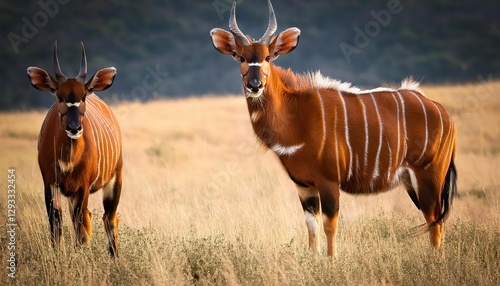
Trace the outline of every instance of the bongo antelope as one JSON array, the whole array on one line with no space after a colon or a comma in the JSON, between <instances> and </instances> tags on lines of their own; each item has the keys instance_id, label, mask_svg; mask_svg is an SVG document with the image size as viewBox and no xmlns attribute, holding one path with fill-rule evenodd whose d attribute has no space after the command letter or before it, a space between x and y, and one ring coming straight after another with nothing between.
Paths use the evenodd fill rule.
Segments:
<instances>
[{"instance_id":1,"label":"bongo antelope","mask_svg":"<svg viewBox=\"0 0 500 286\"><path fill-rule=\"evenodd\" d=\"M120 127L109 107L93 92L105 90L111 86L116 74L116 69L112 67L101 69L86 82L87 62L83 42L80 72L76 78L68 78L62 73L57 56L57 41L54 45L53 57L54 79L45 70L35 67L29 67L27 71L31 83L36 89L53 93L56 101L49 110L43 123L38 140L38 161L44 183L45 201L50 227L52 244L56 247L60 244L62 229L61 193L68 198L70 213L73 222L77 244L85 243L92 235L91 214L87 207L90 194L102 189L104 211L103 220L109 244L109 250L112 256L118 256L118 228L117 207L119 202L122 184L122 148Z\"/></svg>"},{"instance_id":2,"label":"bongo antelope","mask_svg":"<svg viewBox=\"0 0 500 286\"><path fill-rule=\"evenodd\" d=\"M300 33L298 28L289 28L275 36L277 24L272 5L268 0L269 22L267 30L259 40L244 35L238 27L235 16L236 0L232 7L229 23L229 31L218 28L211 29L210 33L214 47L220 52L230 56L239 63L243 88L253 129L260 141L277 155L288 174L297 186L299 198L303 208L309 235L309 248L313 251L319 251L318 239L320 211L323 215L323 225L327 240L327 255L336 254L335 241L337 230L340 190L353 194L373 194L383 192L403 183L412 201L422 212L426 220L426 231L430 231L430 241L433 246L440 247L445 222L455 195L457 174L454 162L456 151L456 127L450 115L442 105L427 98L419 88L419 83L409 79L404 80L399 89L381 88L362 90L345 83L327 77L318 72L301 75L274 65L273 61L281 55L289 53L297 47Z\"/></svg>"}]
</instances>

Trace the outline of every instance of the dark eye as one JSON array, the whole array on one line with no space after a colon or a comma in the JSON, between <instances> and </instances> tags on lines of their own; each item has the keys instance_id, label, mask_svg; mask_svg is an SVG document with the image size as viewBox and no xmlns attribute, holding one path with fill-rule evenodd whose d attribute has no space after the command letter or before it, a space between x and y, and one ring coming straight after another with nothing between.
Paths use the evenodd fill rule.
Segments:
<instances>
[{"instance_id":1,"label":"dark eye","mask_svg":"<svg viewBox=\"0 0 500 286\"><path fill-rule=\"evenodd\" d=\"M241 63L245 62L246 61L244 57L242 56L239 57Z\"/></svg>"},{"instance_id":2,"label":"dark eye","mask_svg":"<svg viewBox=\"0 0 500 286\"><path fill-rule=\"evenodd\" d=\"M265 61L269 62L271 60L271 56L269 54L265 59Z\"/></svg>"}]
</instances>

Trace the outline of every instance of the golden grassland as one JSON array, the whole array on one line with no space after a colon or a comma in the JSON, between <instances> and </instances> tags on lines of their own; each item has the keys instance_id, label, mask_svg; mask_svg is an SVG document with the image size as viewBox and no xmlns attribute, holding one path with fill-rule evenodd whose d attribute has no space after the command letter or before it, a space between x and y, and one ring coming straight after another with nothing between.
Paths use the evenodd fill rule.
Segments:
<instances>
[{"instance_id":1,"label":"golden grassland","mask_svg":"<svg viewBox=\"0 0 500 286\"><path fill-rule=\"evenodd\" d=\"M197 98L178 100L166 100L147 103L122 103L112 106L121 124L123 134L124 182L119 210L120 226L119 231L120 259L109 259L102 221L101 193L91 195L89 208L93 213L94 235L90 244L74 248L73 233L65 199L63 247L56 252L51 248L41 180L36 159L37 136L46 111L0 113L0 269L0 284L31 285L178 285L182 284L217 285L315 285L330 284L353 285L498 285L500 278L500 131L500 82L480 82L476 84L455 86L423 86L425 94L446 106L457 122L459 135L457 159L459 196L455 201L446 229L445 246L438 251L431 249L427 236L413 236L411 229L425 221L402 188L375 196L353 196L342 193L338 237L339 255L333 260L326 257L322 238L322 255L312 255L307 250L307 232L302 211L295 188L273 154L258 144L252 131L243 96ZM7 177L9 168L16 169L16 279L8 278L9 236L6 225L7 207Z\"/></svg>"}]
</instances>

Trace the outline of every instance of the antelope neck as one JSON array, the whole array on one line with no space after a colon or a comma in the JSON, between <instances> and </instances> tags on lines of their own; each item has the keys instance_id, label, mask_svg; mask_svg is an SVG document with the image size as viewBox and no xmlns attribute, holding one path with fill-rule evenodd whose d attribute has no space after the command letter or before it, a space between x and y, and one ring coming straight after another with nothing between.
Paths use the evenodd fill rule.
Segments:
<instances>
[{"instance_id":1,"label":"antelope neck","mask_svg":"<svg viewBox=\"0 0 500 286\"><path fill-rule=\"evenodd\" d=\"M298 112L297 103L285 89L276 73L271 72L268 83L260 98L256 99L250 98L247 99L248 107L254 131L261 141L270 148L274 146L289 146L302 144L304 142L296 142L295 129L292 121L297 116L296 112Z\"/></svg>"}]
</instances>

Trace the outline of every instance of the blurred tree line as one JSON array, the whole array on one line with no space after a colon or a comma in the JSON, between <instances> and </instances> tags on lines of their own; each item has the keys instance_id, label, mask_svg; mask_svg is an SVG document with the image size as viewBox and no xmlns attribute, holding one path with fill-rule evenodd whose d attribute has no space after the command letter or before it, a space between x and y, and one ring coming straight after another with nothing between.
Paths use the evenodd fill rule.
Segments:
<instances>
[{"instance_id":1,"label":"blurred tree line","mask_svg":"<svg viewBox=\"0 0 500 286\"><path fill-rule=\"evenodd\" d=\"M100 95L108 100L146 100L159 97L177 97L206 94L241 93L239 67L231 58L218 53L212 46L209 31L215 27L227 29L231 0L187 1L183 0L105 1L52 0L24 1L5 0L1 2L0 25L3 34L0 51L1 81L0 110L16 109L47 108L54 99L49 93L42 94L31 87L26 72L27 66L38 66L53 74L52 51L54 41L58 40L59 56L63 72L68 76L74 76L78 73L80 58L80 40L85 43L89 68L88 78L101 67L114 66L118 71L114 86ZM477 81L478 76L497 78L500 73L500 16L500 3L495 0L456 1L450 0L422 1L400 0L376 0L372 1L350 0L331 1L273 0L279 32L293 25L302 30L299 46L290 54L281 57L274 63L301 73L320 69L324 75L352 82L361 87L373 87L400 82L404 77L411 75L427 84ZM255 38L260 38L267 26L268 11L266 0L238 0L237 19L241 29Z\"/></svg>"}]
</instances>

